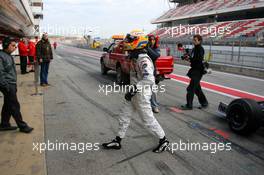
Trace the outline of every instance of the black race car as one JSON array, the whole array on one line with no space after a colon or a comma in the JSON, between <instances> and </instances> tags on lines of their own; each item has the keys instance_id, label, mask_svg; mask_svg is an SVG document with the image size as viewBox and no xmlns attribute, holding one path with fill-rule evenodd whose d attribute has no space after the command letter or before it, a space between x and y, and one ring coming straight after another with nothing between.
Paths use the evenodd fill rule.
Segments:
<instances>
[{"instance_id":1,"label":"black race car","mask_svg":"<svg viewBox=\"0 0 264 175\"><path fill-rule=\"evenodd\" d=\"M230 104L227 104L220 102L218 109L218 113L228 121L229 126L234 132L239 134L246 135L250 134L254 132L259 128L264 126L264 101L258 102L254 100L250 99L246 99L242 98L243 99L237 99L233 100Z\"/></svg>"}]
</instances>

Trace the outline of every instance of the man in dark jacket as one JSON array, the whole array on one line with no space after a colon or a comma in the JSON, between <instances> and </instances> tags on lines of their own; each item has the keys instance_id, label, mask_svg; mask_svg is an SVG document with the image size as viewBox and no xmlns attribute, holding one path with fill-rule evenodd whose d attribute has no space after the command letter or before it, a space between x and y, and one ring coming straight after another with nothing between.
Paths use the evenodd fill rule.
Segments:
<instances>
[{"instance_id":1,"label":"man in dark jacket","mask_svg":"<svg viewBox=\"0 0 264 175\"><path fill-rule=\"evenodd\" d=\"M204 59L204 49L201 44L202 42L202 37L199 35L195 35L193 38L194 47L192 51L190 56L187 58L190 62L191 64L191 68L188 72L187 74L188 76L191 80L189 85L187 88L187 93L186 97L187 101L187 104L182 106L182 109L185 110L191 110L193 107L193 102L194 94L196 94L198 98L200 105L201 103L201 108L205 108L208 106L208 102L201 88L200 83L201 80L205 70L204 69L203 61Z\"/></svg>"},{"instance_id":2,"label":"man in dark jacket","mask_svg":"<svg viewBox=\"0 0 264 175\"><path fill-rule=\"evenodd\" d=\"M36 53L37 59L41 66L40 75L40 85L43 86L48 86L48 76L49 66L50 62L53 58L52 48L50 43L48 39L48 34L46 33L44 33L41 40L37 43L36 48Z\"/></svg>"},{"instance_id":3,"label":"man in dark jacket","mask_svg":"<svg viewBox=\"0 0 264 175\"><path fill-rule=\"evenodd\" d=\"M10 120L11 116L13 116L20 130L20 132L29 133L34 129L30 127L29 127L26 122L23 121L22 116L20 110L20 105L18 101L16 91L17 93L17 77L14 59L11 55L12 52L16 49L16 45L15 41L7 37L3 40L2 45L3 43L3 51L0 51L0 91L3 93L4 97L4 103L2 108L1 117L0 131L15 130L18 128L10 125Z\"/></svg>"}]
</instances>

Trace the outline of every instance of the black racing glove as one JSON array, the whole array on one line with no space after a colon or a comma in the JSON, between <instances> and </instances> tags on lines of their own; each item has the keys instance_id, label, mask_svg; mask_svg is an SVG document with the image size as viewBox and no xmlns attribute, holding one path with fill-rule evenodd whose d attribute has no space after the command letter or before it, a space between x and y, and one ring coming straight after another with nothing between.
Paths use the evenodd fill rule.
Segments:
<instances>
[{"instance_id":1,"label":"black racing glove","mask_svg":"<svg viewBox=\"0 0 264 175\"><path fill-rule=\"evenodd\" d=\"M125 95L125 99L128 101L131 101L132 97L136 95L137 91L137 89L136 85L133 85L133 86L129 88L129 93L128 91Z\"/></svg>"}]
</instances>

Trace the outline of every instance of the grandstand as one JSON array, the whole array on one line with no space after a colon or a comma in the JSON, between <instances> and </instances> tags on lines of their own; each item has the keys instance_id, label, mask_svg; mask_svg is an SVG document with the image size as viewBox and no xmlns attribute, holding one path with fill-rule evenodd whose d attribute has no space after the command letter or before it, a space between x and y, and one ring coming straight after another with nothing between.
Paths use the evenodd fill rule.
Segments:
<instances>
[{"instance_id":1,"label":"grandstand","mask_svg":"<svg viewBox=\"0 0 264 175\"><path fill-rule=\"evenodd\" d=\"M171 2L175 3L175 7L171 9L156 19L152 21L152 24L157 24L157 29L151 33L154 33L160 35L162 41L184 41L190 38L191 35L199 33L204 37L205 41L213 40L216 41L238 40L242 38L246 39L252 42L256 45L263 45L264 37L264 0L171 0Z\"/></svg>"}]
</instances>

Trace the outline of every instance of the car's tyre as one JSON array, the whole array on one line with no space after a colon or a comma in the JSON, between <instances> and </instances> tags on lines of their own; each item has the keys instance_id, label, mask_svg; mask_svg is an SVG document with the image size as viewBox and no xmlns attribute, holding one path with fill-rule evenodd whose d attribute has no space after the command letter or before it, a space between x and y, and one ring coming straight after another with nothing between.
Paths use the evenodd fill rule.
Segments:
<instances>
[{"instance_id":1,"label":"car's tyre","mask_svg":"<svg viewBox=\"0 0 264 175\"><path fill-rule=\"evenodd\" d=\"M124 84L125 76L125 74L122 69L120 65L117 65L116 72L116 83L120 85Z\"/></svg>"},{"instance_id":2,"label":"car's tyre","mask_svg":"<svg viewBox=\"0 0 264 175\"><path fill-rule=\"evenodd\" d=\"M109 70L105 65L104 61L103 60L102 58L101 63L101 73L102 75L106 75Z\"/></svg>"},{"instance_id":3,"label":"car's tyre","mask_svg":"<svg viewBox=\"0 0 264 175\"><path fill-rule=\"evenodd\" d=\"M251 99L236 99L229 104L227 108L227 112L226 112L229 125L230 129L239 134L246 135L248 135L254 132L260 127L261 123L261 119L262 111L258 103L255 101Z\"/></svg>"}]
</instances>

